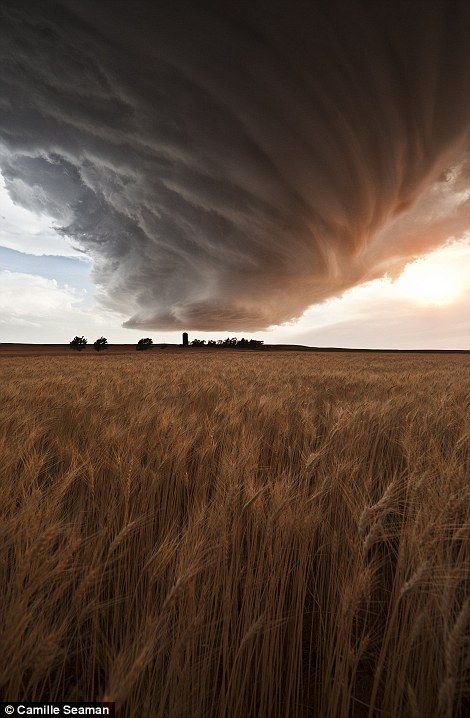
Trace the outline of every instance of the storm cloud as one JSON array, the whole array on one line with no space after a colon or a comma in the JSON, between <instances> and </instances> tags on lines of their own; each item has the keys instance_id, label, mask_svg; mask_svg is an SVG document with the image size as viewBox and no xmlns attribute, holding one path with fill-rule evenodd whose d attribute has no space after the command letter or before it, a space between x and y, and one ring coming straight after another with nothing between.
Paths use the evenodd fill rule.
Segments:
<instances>
[{"instance_id":1,"label":"storm cloud","mask_svg":"<svg viewBox=\"0 0 470 718\"><path fill-rule=\"evenodd\" d=\"M179 3L67 1L24 2L17 0L0 6L0 167L11 198L22 206L55 217L64 233L93 258L93 276L105 304L127 317L126 326L150 329L255 330L299 317L307 307L370 279L400 272L406 262L464 234L470 227L470 6L468 2L418 3L201 2Z\"/></svg>"}]
</instances>

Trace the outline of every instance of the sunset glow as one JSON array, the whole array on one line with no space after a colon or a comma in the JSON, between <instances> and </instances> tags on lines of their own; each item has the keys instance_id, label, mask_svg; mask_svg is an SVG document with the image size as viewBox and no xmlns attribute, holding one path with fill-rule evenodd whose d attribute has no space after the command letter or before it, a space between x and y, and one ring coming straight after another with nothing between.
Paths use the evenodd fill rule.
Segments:
<instances>
[{"instance_id":1,"label":"sunset glow","mask_svg":"<svg viewBox=\"0 0 470 718\"><path fill-rule=\"evenodd\" d=\"M406 266L403 272L395 283L396 288L401 295L414 300L418 303L424 305L433 305L442 306L452 304L460 295L464 288L464 279L463 272L454 264L443 264L441 253L434 253L425 258L420 259Z\"/></svg>"}]
</instances>

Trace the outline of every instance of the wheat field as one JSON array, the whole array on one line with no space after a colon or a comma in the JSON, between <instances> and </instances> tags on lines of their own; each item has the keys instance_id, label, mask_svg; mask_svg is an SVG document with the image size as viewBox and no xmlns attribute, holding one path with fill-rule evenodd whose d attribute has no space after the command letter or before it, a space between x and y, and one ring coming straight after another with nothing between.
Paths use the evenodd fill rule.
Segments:
<instances>
[{"instance_id":1,"label":"wheat field","mask_svg":"<svg viewBox=\"0 0 470 718\"><path fill-rule=\"evenodd\" d=\"M321 353L155 349L149 352L115 351L74 353L68 350L1 351L0 358L1 535L0 680L2 698L12 700L112 700L121 716L228 717L464 716L469 709L470 581L469 518L469 355Z\"/></svg>"}]
</instances>

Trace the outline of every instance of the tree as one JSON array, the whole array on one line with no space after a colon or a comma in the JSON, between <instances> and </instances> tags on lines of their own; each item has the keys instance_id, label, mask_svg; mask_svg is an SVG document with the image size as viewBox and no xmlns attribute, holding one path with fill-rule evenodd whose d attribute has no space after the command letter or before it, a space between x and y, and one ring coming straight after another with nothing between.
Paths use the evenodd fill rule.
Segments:
<instances>
[{"instance_id":1,"label":"tree","mask_svg":"<svg viewBox=\"0 0 470 718\"><path fill-rule=\"evenodd\" d=\"M207 345L207 346L212 347L217 346L217 342L214 340L208 340Z\"/></svg>"},{"instance_id":2,"label":"tree","mask_svg":"<svg viewBox=\"0 0 470 718\"><path fill-rule=\"evenodd\" d=\"M70 347L77 351L82 351L80 350L84 349L87 344L87 340L84 336L78 337L80 336L75 336L73 340L70 343Z\"/></svg>"},{"instance_id":3,"label":"tree","mask_svg":"<svg viewBox=\"0 0 470 718\"><path fill-rule=\"evenodd\" d=\"M146 350L152 347L153 343L153 339L146 337L148 338L143 338L139 340L136 346L136 350L141 351Z\"/></svg>"},{"instance_id":4,"label":"tree","mask_svg":"<svg viewBox=\"0 0 470 718\"><path fill-rule=\"evenodd\" d=\"M201 340L196 338L197 339L192 340L191 343L192 346L204 346L205 344L205 340Z\"/></svg>"},{"instance_id":5,"label":"tree","mask_svg":"<svg viewBox=\"0 0 470 718\"><path fill-rule=\"evenodd\" d=\"M98 352L106 348L106 347L108 343L107 339L104 337L99 337L94 343L94 350Z\"/></svg>"}]
</instances>

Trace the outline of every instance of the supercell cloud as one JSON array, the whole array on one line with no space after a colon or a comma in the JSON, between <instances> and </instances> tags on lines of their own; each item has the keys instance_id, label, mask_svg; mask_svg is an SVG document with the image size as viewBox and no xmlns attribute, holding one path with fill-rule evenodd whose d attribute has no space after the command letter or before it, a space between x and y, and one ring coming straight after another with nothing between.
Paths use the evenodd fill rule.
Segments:
<instances>
[{"instance_id":1,"label":"supercell cloud","mask_svg":"<svg viewBox=\"0 0 470 718\"><path fill-rule=\"evenodd\" d=\"M468 2L421 3L199 2L159 3L14 0L0 6L0 167L14 202L57 218L64 233L93 258L94 276L104 302L127 317L126 327L255 330L296 318L309 306L364 281L400 270L407 261L465 233L470 227L470 163L469 154L470 86L470 6Z\"/></svg>"}]
</instances>

